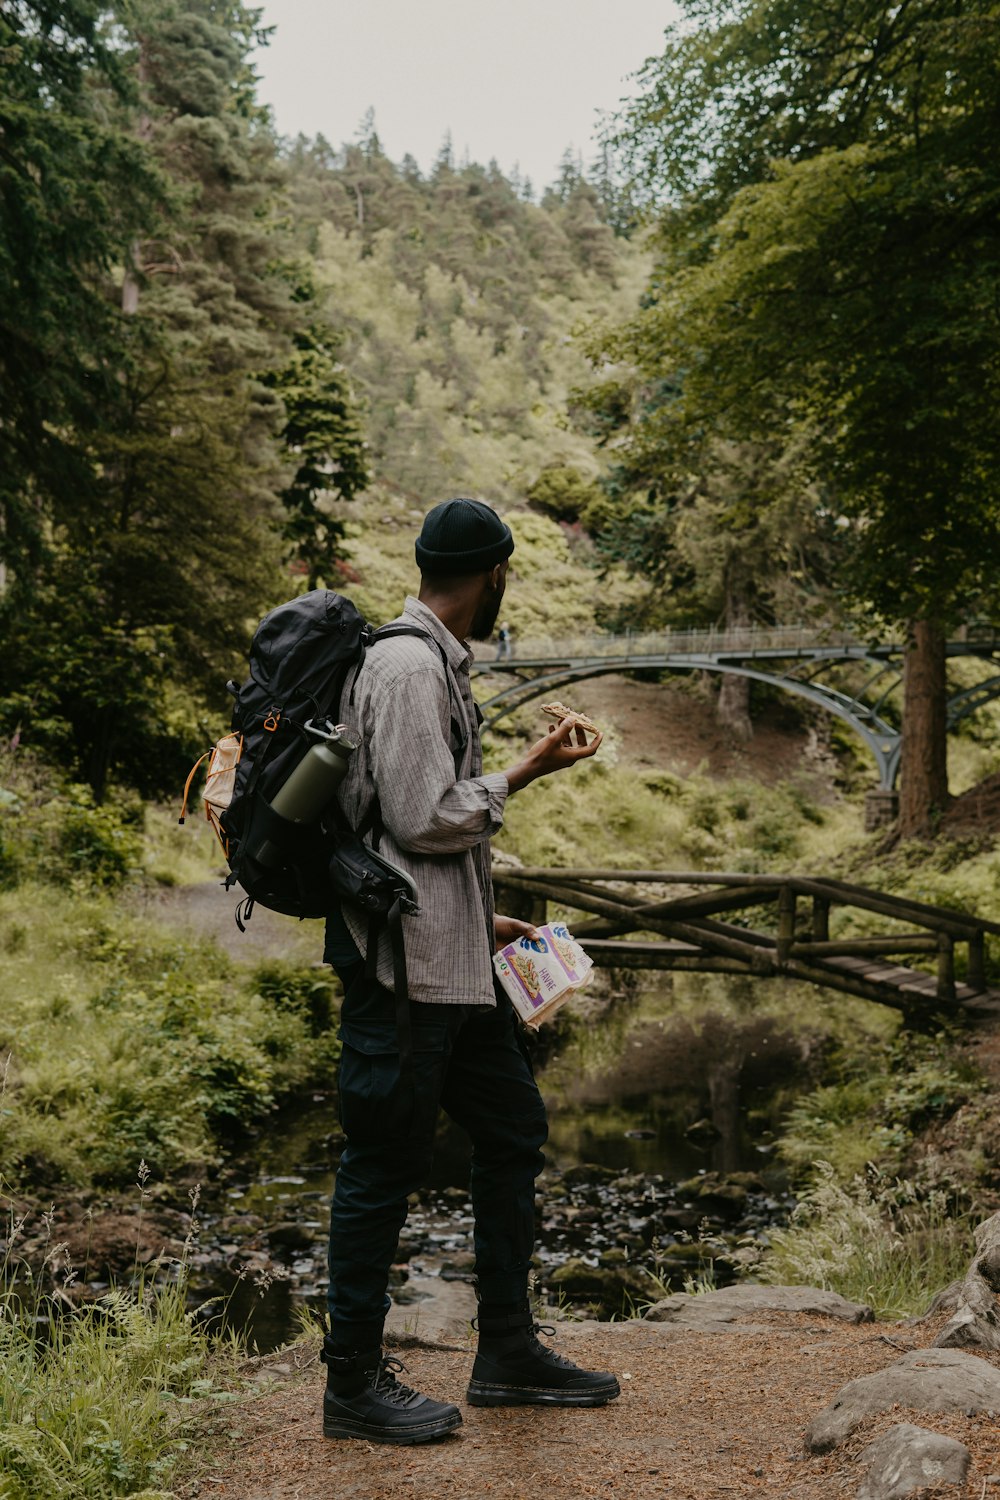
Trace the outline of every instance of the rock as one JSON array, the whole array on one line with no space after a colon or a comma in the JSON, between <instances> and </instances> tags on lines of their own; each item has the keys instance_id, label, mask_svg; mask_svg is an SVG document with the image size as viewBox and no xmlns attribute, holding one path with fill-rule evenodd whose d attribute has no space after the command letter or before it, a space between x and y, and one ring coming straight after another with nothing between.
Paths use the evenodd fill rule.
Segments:
<instances>
[{"instance_id":1,"label":"rock","mask_svg":"<svg viewBox=\"0 0 1000 1500\"><path fill-rule=\"evenodd\" d=\"M469 1193L467 1189L458 1187L451 1186L443 1189L439 1195L442 1201L452 1204L463 1205L469 1202Z\"/></svg>"},{"instance_id":2,"label":"rock","mask_svg":"<svg viewBox=\"0 0 1000 1500\"><path fill-rule=\"evenodd\" d=\"M639 1270L628 1266L611 1267L591 1266L579 1256L568 1260L551 1274L549 1280L552 1287L570 1297L598 1302L609 1311L620 1311L627 1298L648 1297L650 1288L649 1278Z\"/></svg>"},{"instance_id":3,"label":"rock","mask_svg":"<svg viewBox=\"0 0 1000 1500\"><path fill-rule=\"evenodd\" d=\"M476 1256L470 1252L455 1251L448 1258L442 1261L439 1271L440 1277L446 1280L471 1280L474 1273Z\"/></svg>"},{"instance_id":4,"label":"rock","mask_svg":"<svg viewBox=\"0 0 1000 1500\"><path fill-rule=\"evenodd\" d=\"M583 1163L567 1169L562 1176L563 1183L568 1187L589 1185L608 1182L620 1175L618 1169L594 1163Z\"/></svg>"},{"instance_id":5,"label":"rock","mask_svg":"<svg viewBox=\"0 0 1000 1500\"><path fill-rule=\"evenodd\" d=\"M699 1212L693 1208L665 1208L658 1211L658 1219L663 1229L670 1233L675 1233L679 1230L688 1232L696 1227L699 1221Z\"/></svg>"},{"instance_id":6,"label":"rock","mask_svg":"<svg viewBox=\"0 0 1000 1500\"><path fill-rule=\"evenodd\" d=\"M814 1288L766 1286L746 1283L702 1294L677 1293L653 1305L645 1314L646 1321L662 1322L706 1332L726 1332L742 1319L753 1319L754 1314L776 1311L802 1313L838 1318L851 1323L867 1322L873 1319L872 1308L851 1302L832 1292ZM746 1324L741 1322L741 1331L748 1331Z\"/></svg>"},{"instance_id":7,"label":"rock","mask_svg":"<svg viewBox=\"0 0 1000 1500\"><path fill-rule=\"evenodd\" d=\"M706 1173L678 1185L678 1192L681 1197L689 1198L702 1214L729 1220L738 1219L745 1211L750 1189L754 1188L759 1190L762 1185L754 1174L736 1173L723 1176L716 1173Z\"/></svg>"},{"instance_id":8,"label":"rock","mask_svg":"<svg viewBox=\"0 0 1000 1500\"><path fill-rule=\"evenodd\" d=\"M909 1352L883 1370L848 1383L810 1425L806 1435L806 1447L813 1453L827 1452L844 1440L867 1417L897 1404L916 1411L973 1413L1000 1408L1000 1372L981 1358L955 1350L930 1348Z\"/></svg>"},{"instance_id":9,"label":"rock","mask_svg":"<svg viewBox=\"0 0 1000 1500\"><path fill-rule=\"evenodd\" d=\"M945 1290L945 1295L954 1292L956 1311L934 1341L935 1346L945 1348L976 1348L1000 1352L1000 1310L995 1297L1000 1290L1000 1214L995 1214L975 1229L974 1236L977 1249L964 1280Z\"/></svg>"},{"instance_id":10,"label":"rock","mask_svg":"<svg viewBox=\"0 0 1000 1500\"><path fill-rule=\"evenodd\" d=\"M686 1138L697 1144L709 1145L721 1139L721 1133L711 1120L706 1117L695 1121L685 1129L684 1134Z\"/></svg>"},{"instance_id":11,"label":"rock","mask_svg":"<svg viewBox=\"0 0 1000 1500\"><path fill-rule=\"evenodd\" d=\"M271 1227L267 1233L268 1242L273 1247L281 1247L292 1250L311 1248L319 1237L314 1229L295 1221L283 1221Z\"/></svg>"},{"instance_id":12,"label":"rock","mask_svg":"<svg viewBox=\"0 0 1000 1500\"><path fill-rule=\"evenodd\" d=\"M951 1438L911 1424L901 1423L889 1429L862 1453L859 1462L869 1464L869 1471L858 1492L857 1500L896 1500L919 1493L927 1487L943 1483L964 1486L971 1456L965 1445Z\"/></svg>"}]
</instances>

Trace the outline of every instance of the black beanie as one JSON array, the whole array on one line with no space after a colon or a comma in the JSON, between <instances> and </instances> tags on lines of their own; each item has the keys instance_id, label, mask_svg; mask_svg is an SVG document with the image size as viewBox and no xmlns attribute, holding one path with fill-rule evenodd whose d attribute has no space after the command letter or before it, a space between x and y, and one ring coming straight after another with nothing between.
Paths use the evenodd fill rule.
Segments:
<instances>
[{"instance_id":1,"label":"black beanie","mask_svg":"<svg viewBox=\"0 0 1000 1500\"><path fill-rule=\"evenodd\" d=\"M490 506L474 499L456 498L438 504L427 513L415 545L416 561L422 572L432 575L468 575L487 572L512 554L514 543L510 529Z\"/></svg>"}]
</instances>

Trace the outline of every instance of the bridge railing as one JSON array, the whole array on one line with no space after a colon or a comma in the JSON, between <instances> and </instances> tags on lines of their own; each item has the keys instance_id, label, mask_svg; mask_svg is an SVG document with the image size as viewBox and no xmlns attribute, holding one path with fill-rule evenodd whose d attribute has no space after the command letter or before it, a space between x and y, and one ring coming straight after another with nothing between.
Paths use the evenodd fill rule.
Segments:
<instances>
[{"instance_id":1,"label":"bridge railing","mask_svg":"<svg viewBox=\"0 0 1000 1500\"><path fill-rule=\"evenodd\" d=\"M515 638L513 643L514 659L523 661L592 658L629 658L670 654L688 656L712 655L722 652L747 653L763 651L790 652L823 648L861 647L865 644L855 633L804 625L749 628L738 630L706 629L643 631L550 636L536 635ZM477 663L484 665L496 656L496 647L491 643L476 643Z\"/></svg>"},{"instance_id":2,"label":"bridge railing","mask_svg":"<svg viewBox=\"0 0 1000 1500\"><path fill-rule=\"evenodd\" d=\"M590 920L572 922L575 934L596 960L638 967L688 968L801 978L910 1010L937 1002L953 1006L958 998L955 961L957 944L966 948L963 985L966 998L986 992L986 936L1000 936L1000 923L834 879L795 875L517 867L495 864L492 876L501 908L541 926L550 903L589 914ZM848 930L840 937L831 936L830 919L833 908L850 908L904 925L905 931L883 929L878 935ZM757 916L751 926L724 920L737 912L772 907L773 921ZM620 942L637 934L654 934L656 942ZM900 956L915 956L917 968L901 966ZM679 894L665 894L672 887L681 887Z\"/></svg>"}]
</instances>

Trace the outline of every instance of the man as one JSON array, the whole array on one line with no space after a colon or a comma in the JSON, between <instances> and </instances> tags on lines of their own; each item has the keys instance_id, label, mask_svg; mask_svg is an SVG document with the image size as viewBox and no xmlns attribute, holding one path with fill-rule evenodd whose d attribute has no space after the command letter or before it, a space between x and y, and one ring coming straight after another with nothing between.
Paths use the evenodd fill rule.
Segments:
<instances>
[{"instance_id":1,"label":"man","mask_svg":"<svg viewBox=\"0 0 1000 1500\"><path fill-rule=\"evenodd\" d=\"M381 853L410 873L419 890L420 914L403 919L412 1044L400 1060L390 943L381 937L375 964L367 963L368 916L348 906L330 918L326 954L344 983L339 1090L346 1143L338 1170L331 1216L329 1302L331 1331L325 1340L324 1434L412 1444L441 1436L461 1424L459 1408L417 1393L397 1380L400 1363L382 1356L387 1279L407 1210L407 1198L427 1177L439 1107L468 1131L472 1141L471 1193L474 1211L479 1345L467 1397L472 1404L600 1405L620 1394L614 1375L580 1370L541 1343L528 1303L528 1278L533 1245L534 1189L547 1133L545 1113L507 997L493 979L492 950L531 929L526 923L494 915L489 840L501 826L506 798L535 780L592 756L600 745L569 720L535 744L506 773L483 774L476 708L470 688L468 638L488 639L498 617L513 541L510 530L490 507L471 499L452 499L427 514L415 549L421 576L419 599L409 598L399 622L423 633L394 636L371 647L340 708L361 738L339 798L354 827L368 827L376 800Z\"/></svg>"}]
</instances>

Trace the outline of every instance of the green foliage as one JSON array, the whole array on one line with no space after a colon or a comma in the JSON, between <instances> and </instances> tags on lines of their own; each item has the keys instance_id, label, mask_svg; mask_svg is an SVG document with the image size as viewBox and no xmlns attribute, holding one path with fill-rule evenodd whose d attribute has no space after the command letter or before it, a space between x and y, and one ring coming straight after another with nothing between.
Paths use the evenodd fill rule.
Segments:
<instances>
[{"instance_id":1,"label":"green foliage","mask_svg":"<svg viewBox=\"0 0 1000 1500\"><path fill-rule=\"evenodd\" d=\"M526 491L526 497L531 504L558 521L573 522L586 518L590 508L600 503L601 492L594 481L584 476L577 468L567 465L547 465Z\"/></svg>"},{"instance_id":2,"label":"green foliage","mask_svg":"<svg viewBox=\"0 0 1000 1500\"><path fill-rule=\"evenodd\" d=\"M516 503L547 464L594 472L592 442L572 426L566 408L567 390L589 378L579 330L598 313L624 315L633 304L645 263L641 254L595 220L607 240L607 255L590 253L590 227L558 201L544 208L525 201L497 169L440 167L428 181L388 161L374 142L335 154L299 142L290 160L299 232L312 225L319 284L326 289L330 317L343 332L342 358L366 400L371 463L378 480L399 488L414 505L426 506L450 494L472 491L500 505Z\"/></svg>"},{"instance_id":3,"label":"green foliage","mask_svg":"<svg viewBox=\"0 0 1000 1500\"><path fill-rule=\"evenodd\" d=\"M1000 239L993 209L1000 185L993 143L999 96L993 57L994 6L983 0L956 11L950 0L920 0L901 9L857 0L836 7L742 0L730 7L690 2L683 21L668 32L666 50L641 74L640 97L621 121L621 136L660 211L656 233L661 258L643 308L619 337L603 340L602 357L614 363L602 421L617 437L626 516L620 539L652 571L675 568L673 513L693 476L711 470L720 443L747 445L782 461L803 447L798 530L826 535L839 591L870 616L919 628L904 723L902 827L907 836L925 830L947 795L943 670L933 679L941 633L975 611L995 608L1000 547L997 410L1000 339L993 309L1000 277ZM750 490L752 504L765 515L771 502Z\"/></svg>"},{"instance_id":4,"label":"green foliage","mask_svg":"<svg viewBox=\"0 0 1000 1500\"><path fill-rule=\"evenodd\" d=\"M137 873L141 862L142 806L134 796L127 793L105 804L97 805L89 786L62 782L31 764L17 764L12 757L3 770L4 795L0 800L0 846L4 850L3 873L8 888L23 880L77 888L117 888Z\"/></svg>"},{"instance_id":5,"label":"green foliage","mask_svg":"<svg viewBox=\"0 0 1000 1500\"><path fill-rule=\"evenodd\" d=\"M0 923L13 938L0 958L5 998L0 1051L6 1058L6 1093L0 1113L0 1150L6 1163L27 1165L35 1181L114 1182L142 1155L160 1173L219 1160L221 1146L269 1110L277 1100L330 1071L338 1047L331 1031L332 982L328 974L273 963L258 975L238 969L209 946L189 947L155 928L148 919L125 915L100 896L26 885L0 896Z\"/></svg>"},{"instance_id":6,"label":"green foliage","mask_svg":"<svg viewBox=\"0 0 1000 1500\"><path fill-rule=\"evenodd\" d=\"M115 314L106 296L107 281L125 246L162 204L166 186L150 153L122 122L121 110L135 101L135 85L106 32L106 9L92 0L18 0L0 12L0 55L3 59L3 86L0 101L0 335L0 519L0 562L29 571L43 549L50 505L64 515L89 487L91 469L82 432L97 421L105 402L114 399Z\"/></svg>"},{"instance_id":7,"label":"green foliage","mask_svg":"<svg viewBox=\"0 0 1000 1500\"><path fill-rule=\"evenodd\" d=\"M191 1242L186 1243L173 1280L152 1282L137 1273L131 1286L112 1288L95 1304L68 1317L55 1311L47 1289L79 1271L65 1265L65 1247L48 1240L42 1269L34 1271L20 1259L21 1241L31 1226L8 1199L3 1236L6 1246L0 1269L0 1493L9 1500L106 1500L112 1496L130 1496L134 1500L170 1500L169 1486L204 1422L204 1410L211 1402L232 1399L222 1379L230 1373L218 1348L187 1310Z\"/></svg>"},{"instance_id":8,"label":"green foliage","mask_svg":"<svg viewBox=\"0 0 1000 1500\"><path fill-rule=\"evenodd\" d=\"M358 412L347 374L337 357L334 339L317 329L296 334L294 351L287 365L264 381L281 396L286 419L281 438L299 465L290 483L280 496L288 514L282 531L291 548L293 563L304 572L310 589L331 578L340 556L343 525L331 512L330 499L350 500L365 487L370 478Z\"/></svg>"},{"instance_id":9,"label":"green foliage","mask_svg":"<svg viewBox=\"0 0 1000 1500\"><path fill-rule=\"evenodd\" d=\"M73 768L101 800L115 775L151 794L175 785L199 740L191 711L184 729L166 721L162 700L173 684L183 684L190 699L226 680L244 655L249 624L289 588L280 578L281 527L291 511L296 552L310 566L329 557L333 541L315 497L324 488L348 497L366 477L355 409L287 229L278 217L282 178L273 137L254 101L248 54L261 40L256 13L241 5L143 0L120 13L110 55L94 43L65 61L80 86L49 99L49 125L32 118L31 129L83 133L94 97L100 99L107 148L79 173L94 186L87 207L97 216L105 194L136 206L129 220L109 206L98 249L84 265L76 252L65 261L101 314L102 344L92 342L84 313L64 320L60 337L88 370L94 398L66 413L36 381L34 392L46 430L65 432L80 471L51 484L41 468L12 470L17 504L39 517L38 544L30 555L11 556L0 599L0 622L9 646L0 665L0 727ZM118 141L163 193L129 193L111 145ZM6 288L14 317L23 316L27 277ZM24 5L15 13L45 10L45 41L57 48L47 7ZM119 86L114 93L100 68L111 56ZM41 185L57 195L58 179L42 175Z\"/></svg>"},{"instance_id":10,"label":"green foliage","mask_svg":"<svg viewBox=\"0 0 1000 1500\"><path fill-rule=\"evenodd\" d=\"M846 1187L839 1184L830 1165L817 1161L817 1184L803 1195L787 1229L769 1230L770 1248L751 1268L753 1279L774 1285L799 1284L828 1288L852 1300L871 1305L877 1317L898 1319L921 1314L936 1293L965 1273L973 1248L973 1224L968 1217L951 1213L946 1195L938 1191L921 1198L909 1183L877 1173L855 1177Z\"/></svg>"},{"instance_id":11,"label":"green foliage","mask_svg":"<svg viewBox=\"0 0 1000 1500\"><path fill-rule=\"evenodd\" d=\"M499 848L508 848L529 865L568 865L760 871L793 865L816 847L816 826L837 828L838 817L818 807L799 787L787 784L770 787L739 781L720 783L696 774L684 779L614 763L616 735L612 729L595 761L527 788L507 805L504 828L496 839ZM498 769L512 759L509 746L488 746L489 769Z\"/></svg>"},{"instance_id":12,"label":"green foliage","mask_svg":"<svg viewBox=\"0 0 1000 1500\"><path fill-rule=\"evenodd\" d=\"M952 1043L945 1037L926 1038L905 1033L901 1038L862 1056L849 1051L827 1073L835 1078L799 1098L787 1113L780 1144L781 1156L799 1176L817 1160L823 1160L841 1184L864 1172L873 1161L889 1172L898 1170L915 1133L934 1120L948 1117L983 1086L974 1070L956 1059Z\"/></svg>"},{"instance_id":13,"label":"green foliage","mask_svg":"<svg viewBox=\"0 0 1000 1500\"><path fill-rule=\"evenodd\" d=\"M516 639L586 634L600 627L606 618L626 609L638 591L616 568L599 580L589 551L549 517L525 509L503 511L516 542L502 611L512 624ZM337 587L343 588L367 617L380 624L398 615L406 595L418 592L419 575L414 556L414 543L424 512L402 495L387 493L377 485L365 499L356 502L346 523L346 550L350 561L339 570Z\"/></svg>"}]
</instances>

